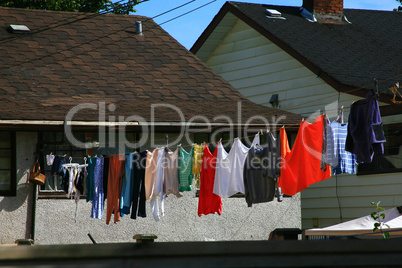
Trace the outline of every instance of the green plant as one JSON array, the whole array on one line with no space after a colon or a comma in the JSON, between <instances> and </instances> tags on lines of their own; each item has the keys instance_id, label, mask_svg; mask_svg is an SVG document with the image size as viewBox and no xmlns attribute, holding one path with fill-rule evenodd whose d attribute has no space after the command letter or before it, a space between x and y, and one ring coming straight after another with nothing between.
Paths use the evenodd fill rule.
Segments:
<instances>
[{"instance_id":1,"label":"green plant","mask_svg":"<svg viewBox=\"0 0 402 268\"><path fill-rule=\"evenodd\" d=\"M383 226L386 226L389 230L390 226L384 223L383 221L385 218L385 213L380 213L385 210L384 208L379 206L379 205L381 201L376 202L378 203L372 202L371 201L371 205L375 206L377 210L371 213L371 217L377 222L374 223L374 227L372 231L373 233L377 230L379 229L382 234L383 238L389 238L389 232L384 232L383 230Z\"/></svg>"}]
</instances>

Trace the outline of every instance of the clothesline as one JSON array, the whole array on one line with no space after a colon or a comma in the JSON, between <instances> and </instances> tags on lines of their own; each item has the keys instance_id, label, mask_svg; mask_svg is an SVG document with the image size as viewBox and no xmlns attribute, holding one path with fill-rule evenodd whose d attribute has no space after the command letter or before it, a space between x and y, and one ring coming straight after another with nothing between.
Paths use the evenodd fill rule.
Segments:
<instances>
[{"instance_id":1,"label":"clothesline","mask_svg":"<svg viewBox=\"0 0 402 268\"><path fill-rule=\"evenodd\" d=\"M87 186L88 190L87 201L93 201L91 217L102 218L104 176L108 176L107 185L108 190L106 223L108 224L114 211L114 223L118 222L123 215L130 213L131 203L135 198L136 203L131 213L132 218L138 216L145 217L145 200L149 200L155 220L160 220L164 214L164 199L169 193L181 197L180 191L191 191L191 186L197 178L200 182L200 191L198 215L213 213L222 214L222 199L239 192L244 194L248 205L272 201L276 194L281 202L281 189L284 194L292 196L314 183L330 178L332 174L353 173L356 162L371 162L374 152L378 154L383 153L382 143L386 140L381 138L381 120L375 93L371 92L366 98L353 103L349 117L349 123L335 122L330 123L326 115L317 116L315 123L301 122L294 146L291 151L285 128L280 128L279 140L275 138L271 132L266 132L266 146L261 148L260 133L255 134L251 147L247 147L236 137L228 153L219 141L212 155L207 144L193 145L189 154L180 146L173 152L164 147L145 152L110 156L108 164L104 165L106 158L102 157L89 158ZM356 120L361 120L363 110L368 113L369 122L367 126L362 126L356 131L347 124L357 124ZM371 128L370 135L376 132L376 139L361 136L360 131L366 127ZM69 184L64 186L72 194L72 176L72 168L68 178ZM133 200L130 195L131 183L138 183L135 187L136 196ZM134 165L134 154L138 159L142 165ZM373 140L373 142L362 145L361 140ZM104 174L106 165L110 169ZM91 179L96 186L91 187ZM348 157L353 152L356 156ZM138 202L143 205L138 209Z\"/></svg>"},{"instance_id":2,"label":"clothesline","mask_svg":"<svg viewBox=\"0 0 402 268\"><path fill-rule=\"evenodd\" d=\"M255 136L255 134L252 134L247 136L239 137L232 139L228 139L224 140L220 139L219 142L225 143L226 142L235 141L233 140L238 139L242 140L247 138L251 138ZM187 145L183 145L179 144L181 145L169 146L164 146L162 145L157 147L164 147L168 148L173 149L178 146L185 148L191 148L192 146L191 144ZM289 128L299 127L301 123L296 123L298 124L287 124L286 127ZM273 130L269 129L269 131L275 132L284 127L286 125L280 125L276 127ZM212 145L216 145L218 143L216 142L203 142L202 144ZM310 118L304 119L304 117L301 122L304 121L313 121L316 119ZM70 156L74 159L81 159L84 157L80 157ZM164 139L156 139L153 141L162 141L166 140L166 138ZM176 135L171 139L175 139L179 137L180 137L180 135ZM262 128L261 127L258 132L262 132ZM116 142L116 144L119 144L124 142ZM66 145L57 145L60 146L68 146ZM127 142L131 143L134 141L129 141ZM104 155L103 157L109 157L105 155ZM215 126L214 128L219 128ZM81 144L82 145L86 143ZM64 156L67 157L67 155ZM198 133L200 132L195 132Z\"/></svg>"}]
</instances>

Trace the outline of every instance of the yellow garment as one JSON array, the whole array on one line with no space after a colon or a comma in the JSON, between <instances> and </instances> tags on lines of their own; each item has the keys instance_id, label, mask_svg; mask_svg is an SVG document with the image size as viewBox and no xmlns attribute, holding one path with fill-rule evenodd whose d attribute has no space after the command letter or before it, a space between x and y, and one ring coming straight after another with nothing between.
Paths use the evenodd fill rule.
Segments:
<instances>
[{"instance_id":1,"label":"yellow garment","mask_svg":"<svg viewBox=\"0 0 402 268\"><path fill-rule=\"evenodd\" d=\"M193 144L194 148L193 161L193 169L194 181L197 189L198 188L200 187L200 176L202 164L202 157L204 152L205 144L197 145L198 144Z\"/></svg>"}]
</instances>

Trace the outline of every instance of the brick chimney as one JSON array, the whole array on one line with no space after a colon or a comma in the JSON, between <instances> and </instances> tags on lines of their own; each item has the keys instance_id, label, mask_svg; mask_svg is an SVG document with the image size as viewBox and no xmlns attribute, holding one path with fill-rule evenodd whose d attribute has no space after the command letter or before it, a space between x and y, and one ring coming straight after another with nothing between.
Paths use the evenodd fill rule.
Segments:
<instances>
[{"instance_id":1,"label":"brick chimney","mask_svg":"<svg viewBox=\"0 0 402 268\"><path fill-rule=\"evenodd\" d=\"M312 13L316 18L318 22L325 23L342 23L343 17L344 17L343 12L343 0L303 0L303 7Z\"/></svg>"}]
</instances>

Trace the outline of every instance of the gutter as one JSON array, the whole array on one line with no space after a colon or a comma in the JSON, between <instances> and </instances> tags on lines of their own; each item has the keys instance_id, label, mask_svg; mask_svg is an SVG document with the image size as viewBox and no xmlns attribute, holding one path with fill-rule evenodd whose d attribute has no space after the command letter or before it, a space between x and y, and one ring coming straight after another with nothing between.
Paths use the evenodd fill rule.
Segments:
<instances>
[{"instance_id":1,"label":"gutter","mask_svg":"<svg viewBox=\"0 0 402 268\"><path fill-rule=\"evenodd\" d=\"M267 124L256 124L234 123L229 124L227 123L204 123L190 122L155 122L151 123L145 122L108 122L86 121L64 121L58 120L54 121L50 120L0 120L0 125L24 125L47 126L61 126L65 125L74 126L94 126L92 127L101 126L109 127L130 126L175 126L179 127L188 126L197 126L201 127L214 126L231 127L254 126L258 127L267 126ZM279 125L294 125L292 124L280 123Z\"/></svg>"}]
</instances>

